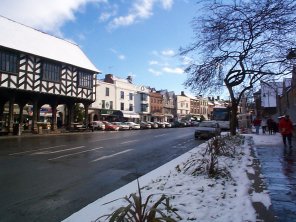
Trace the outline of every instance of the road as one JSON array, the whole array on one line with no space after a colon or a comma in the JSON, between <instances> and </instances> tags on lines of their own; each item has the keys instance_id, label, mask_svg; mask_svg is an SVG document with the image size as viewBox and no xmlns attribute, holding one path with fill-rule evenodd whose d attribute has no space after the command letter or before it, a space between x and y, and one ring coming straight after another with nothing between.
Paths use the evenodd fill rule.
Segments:
<instances>
[{"instance_id":1,"label":"road","mask_svg":"<svg viewBox=\"0 0 296 222\"><path fill-rule=\"evenodd\" d=\"M64 135L0 138L0 221L5 222L20 221L24 222L29 221L55 222L60 221L92 202L171 160L196 146L201 142L193 138L194 128L173 128L169 129L139 130L133 131L107 132L100 131L96 132Z\"/></svg>"}]
</instances>

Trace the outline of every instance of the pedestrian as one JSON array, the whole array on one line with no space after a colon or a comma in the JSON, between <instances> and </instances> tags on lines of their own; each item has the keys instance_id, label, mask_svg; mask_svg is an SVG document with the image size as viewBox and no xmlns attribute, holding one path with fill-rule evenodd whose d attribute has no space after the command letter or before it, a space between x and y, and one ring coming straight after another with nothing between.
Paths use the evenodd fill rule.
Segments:
<instances>
[{"instance_id":1,"label":"pedestrian","mask_svg":"<svg viewBox=\"0 0 296 222\"><path fill-rule=\"evenodd\" d=\"M273 129L274 121L270 116L267 120L267 126L269 134L269 135L273 134Z\"/></svg>"},{"instance_id":2,"label":"pedestrian","mask_svg":"<svg viewBox=\"0 0 296 222\"><path fill-rule=\"evenodd\" d=\"M259 116L258 116L254 119L253 124L256 130L256 134L259 134L259 130L261 125L261 118L260 120Z\"/></svg>"},{"instance_id":3,"label":"pedestrian","mask_svg":"<svg viewBox=\"0 0 296 222\"><path fill-rule=\"evenodd\" d=\"M288 144L290 149L292 148L292 139L293 125L289 117L289 115L286 115L280 119L279 124L279 129L282 136L283 141L285 148L287 145L286 141L288 140Z\"/></svg>"},{"instance_id":4,"label":"pedestrian","mask_svg":"<svg viewBox=\"0 0 296 222\"><path fill-rule=\"evenodd\" d=\"M264 135L266 133L267 123L267 119L264 117L262 120L261 124L262 126L262 131Z\"/></svg>"}]
</instances>

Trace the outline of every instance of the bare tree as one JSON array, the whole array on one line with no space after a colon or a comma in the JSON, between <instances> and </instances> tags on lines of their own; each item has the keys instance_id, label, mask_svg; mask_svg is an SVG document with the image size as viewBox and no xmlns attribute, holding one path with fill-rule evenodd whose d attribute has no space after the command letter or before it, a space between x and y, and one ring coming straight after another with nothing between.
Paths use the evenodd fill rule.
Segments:
<instances>
[{"instance_id":1,"label":"bare tree","mask_svg":"<svg viewBox=\"0 0 296 222\"><path fill-rule=\"evenodd\" d=\"M188 74L185 86L198 93L203 92L217 92L226 87L229 93L231 101L231 114L230 128L231 134L236 135L238 105L244 93L256 86L260 81L277 80L282 76L288 74L292 69L291 63L286 57L289 49L296 45L296 1L292 0L219 0L214 1L207 1L201 7L201 14L193 19L192 24L195 36L194 41L188 47L180 49L180 53L191 61L185 71Z\"/></svg>"}]
</instances>

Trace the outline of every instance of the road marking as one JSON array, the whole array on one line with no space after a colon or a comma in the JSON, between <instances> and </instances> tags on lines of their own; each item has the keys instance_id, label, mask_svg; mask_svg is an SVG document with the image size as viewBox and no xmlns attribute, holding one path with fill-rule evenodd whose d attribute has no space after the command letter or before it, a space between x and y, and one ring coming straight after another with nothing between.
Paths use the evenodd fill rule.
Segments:
<instances>
[{"instance_id":1,"label":"road marking","mask_svg":"<svg viewBox=\"0 0 296 222\"><path fill-rule=\"evenodd\" d=\"M133 150L134 149L127 149L129 150L122 151L111 155L103 156L94 160L90 161L91 162L95 162L101 160L110 158L115 156L129 152Z\"/></svg>"},{"instance_id":2,"label":"road marking","mask_svg":"<svg viewBox=\"0 0 296 222\"><path fill-rule=\"evenodd\" d=\"M106 141L114 139L115 138L112 138L108 139L103 139L90 141L88 142L95 142Z\"/></svg>"},{"instance_id":3,"label":"road marking","mask_svg":"<svg viewBox=\"0 0 296 222\"><path fill-rule=\"evenodd\" d=\"M167 132L166 134L162 134L154 136L155 138L167 135Z\"/></svg>"},{"instance_id":4,"label":"road marking","mask_svg":"<svg viewBox=\"0 0 296 222\"><path fill-rule=\"evenodd\" d=\"M33 153L30 155L39 155L52 154L62 152L73 150L78 149L80 149L86 146L80 146L78 147L70 148L61 150L53 151L49 152L51 151L39 152Z\"/></svg>"},{"instance_id":5,"label":"road marking","mask_svg":"<svg viewBox=\"0 0 296 222\"><path fill-rule=\"evenodd\" d=\"M67 146L65 145L59 145L57 146L56 146L44 148L33 150L28 151L20 152L10 154L8 154L12 156L13 155L19 155L33 152L38 151L52 149L64 146Z\"/></svg>"},{"instance_id":6,"label":"road marking","mask_svg":"<svg viewBox=\"0 0 296 222\"><path fill-rule=\"evenodd\" d=\"M70 156L77 155L82 153L89 152L95 150L101 149L104 147L100 147L96 148L83 151L70 154L64 155L57 157L48 159L49 161L58 159Z\"/></svg>"},{"instance_id":7,"label":"road marking","mask_svg":"<svg viewBox=\"0 0 296 222\"><path fill-rule=\"evenodd\" d=\"M121 145L124 144L135 142L140 140L129 140L131 141L127 141L120 143Z\"/></svg>"}]
</instances>

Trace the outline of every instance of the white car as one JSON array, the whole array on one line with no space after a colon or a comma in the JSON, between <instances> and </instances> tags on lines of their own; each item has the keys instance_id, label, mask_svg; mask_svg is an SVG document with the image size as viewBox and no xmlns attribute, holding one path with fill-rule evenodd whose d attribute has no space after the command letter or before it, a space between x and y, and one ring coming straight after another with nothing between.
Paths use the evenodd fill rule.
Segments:
<instances>
[{"instance_id":1,"label":"white car","mask_svg":"<svg viewBox=\"0 0 296 222\"><path fill-rule=\"evenodd\" d=\"M92 123L90 124L93 129L96 130L105 130L105 124L101 121L92 121L94 122L90 122Z\"/></svg>"},{"instance_id":2,"label":"white car","mask_svg":"<svg viewBox=\"0 0 296 222\"><path fill-rule=\"evenodd\" d=\"M171 128L172 127L171 123L167 122L162 122L164 123L166 128Z\"/></svg>"},{"instance_id":3,"label":"white car","mask_svg":"<svg viewBox=\"0 0 296 222\"><path fill-rule=\"evenodd\" d=\"M221 129L219 125L216 121L202 121L196 129L194 135L196 139L201 138L210 138L212 137L221 135Z\"/></svg>"},{"instance_id":4,"label":"white car","mask_svg":"<svg viewBox=\"0 0 296 222\"><path fill-rule=\"evenodd\" d=\"M156 122L154 123L158 124L158 128L165 128L165 126L166 128L165 123L161 122Z\"/></svg>"},{"instance_id":5,"label":"white car","mask_svg":"<svg viewBox=\"0 0 296 222\"><path fill-rule=\"evenodd\" d=\"M130 129L140 129L141 127L139 126L141 125L133 122L125 122L125 124L129 125Z\"/></svg>"}]
</instances>

